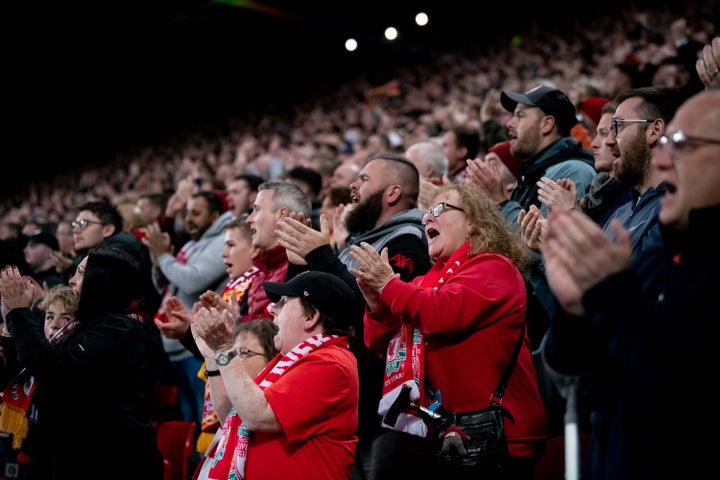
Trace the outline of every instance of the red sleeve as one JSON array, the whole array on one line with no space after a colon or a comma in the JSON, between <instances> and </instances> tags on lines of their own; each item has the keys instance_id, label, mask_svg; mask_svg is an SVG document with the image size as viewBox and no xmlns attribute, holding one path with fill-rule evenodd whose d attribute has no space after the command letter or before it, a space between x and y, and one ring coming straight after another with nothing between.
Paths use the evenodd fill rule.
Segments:
<instances>
[{"instance_id":1,"label":"red sleeve","mask_svg":"<svg viewBox=\"0 0 720 480\"><path fill-rule=\"evenodd\" d=\"M385 306L380 310L373 312L366 308L364 319L364 341L366 346L373 352L385 360L387 346L392 334L400 328L401 318L392 315L394 314Z\"/></svg>"},{"instance_id":2,"label":"red sleeve","mask_svg":"<svg viewBox=\"0 0 720 480\"><path fill-rule=\"evenodd\" d=\"M392 280L386 285L381 294L383 302L388 304L392 313L408 320L426 334L450 334L497 320L497 311L506 312L514 308L510 303L517 304L515 308L524 308L524 302L519 301L525 294L522 278L516 267L507 258L494 254L482 254L467 259L445 282L442 288L436 290L430 286L421 287L396 280Z\"/></svg>"}]
</instances>

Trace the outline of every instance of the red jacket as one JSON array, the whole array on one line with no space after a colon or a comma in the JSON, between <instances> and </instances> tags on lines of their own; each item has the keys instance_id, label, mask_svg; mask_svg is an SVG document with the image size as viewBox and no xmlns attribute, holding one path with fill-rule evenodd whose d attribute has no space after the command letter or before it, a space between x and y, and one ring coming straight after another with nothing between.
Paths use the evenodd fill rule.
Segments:
<instances>
[{"instance_id":1,"label":"red jacket","mask_svg":"<svg viewBox=\"0 0 720 480\"><path fill-rule=\"evenodd\" d=\"M440 390L443 408L456 412L469 412L486 407L518 340L525 315L526 303L526 289L521 273L508 259L500 255L488 253L467 257L469 244L465 243L446 263L437 262L426 275L417 277L410 284L394 278L383 288L381 296L386 308L365 314L365 341L369 348L384 357L389 339L402 320L418 327L425 336L425 363L426 385L434 391ZM506 420L506 434L511 456L536 455L547 433L546 414L538 388L529 339L526 335L514 370L501 401L515 418L514 424ZM445 272L457 259L461 263L450 273ZM441 276L445 281L435 289Z\"/></svg>"}]
</instances>

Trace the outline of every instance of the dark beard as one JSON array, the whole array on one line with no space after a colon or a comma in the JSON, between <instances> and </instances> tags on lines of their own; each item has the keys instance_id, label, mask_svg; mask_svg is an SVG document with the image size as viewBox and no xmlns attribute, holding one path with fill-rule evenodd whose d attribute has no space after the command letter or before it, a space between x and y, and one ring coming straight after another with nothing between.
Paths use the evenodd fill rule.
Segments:
<instances>
[{"instance_id":1,"label":"dark beard","mask_svg":"<svg viewBox=\"0 0 720 480\"><path fill-rule=\"evenodd\" d=\"M350 234L364 233L375 228L377 222L382 212L382 198L385 190L381 190L372 194L365 200L357 204L348 214L346 218L346 228Z\"/></svg>"}]
</instances>

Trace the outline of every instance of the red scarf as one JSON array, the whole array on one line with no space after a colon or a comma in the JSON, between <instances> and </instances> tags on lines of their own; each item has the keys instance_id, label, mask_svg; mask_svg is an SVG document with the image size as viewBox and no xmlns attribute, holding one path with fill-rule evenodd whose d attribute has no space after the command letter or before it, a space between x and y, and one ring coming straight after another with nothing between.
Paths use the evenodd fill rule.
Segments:
<instances>
[{"instance_id":1,"label":"red scarf","mask_svg":"<svg viewBox=\"0 0 720 480\"><path fill-rule=\"evenodd\" d=\"M424 336L420 329L404 322L389 342L386 355L386 366L384 374L383 395L379 403L378 412L383 418L398 396L404 384L411 387L410 400L423 406L428 406L428 401L424 386ZM467 256L470 242L466 242L455 252L443 267L437 262L418 283L419 287L432 285L434 290L440 289L448 277L454 273ZM415 412L409 411L400 413L394 426L382 423L383 427L426 438L428 431L427 425Z\"/></svg>"},{"instance_id":2,"label":"red scarf","mask_svg":"<svg viewBox=\"0 0 720 480\"><path fill-rule=\"evenodd\" d=\"M198 373L198 377L205 381L204 397L201 427L201 431L196 444L196 450L200 453L206 453L215 433L220 426L219 418L215 412L210 393L210 383L204 373L205 365L204 361ZM238 302L241 303L245 295L259 271L256 267L252 267L240 276L228 282L221 294L222 299L227 302L234 295Z\"/></svg>"},{"instance_id":3,"label":"red scarf","mask_svg":"<svg viewBox=\"0 0 720 480\"><path fill-rule=\"evenodd\" d=\"M12 446L14 450L19 450L29 431L29 421L28 414L30 410L32 396L36 387L36 381L34 377L27 369L23 368L8 384L2 394L2 405L0 405L0 429L12 434ZM53 334L49 340L50 344L56 344L79 324L77 320L72 320Z\"/></svg>"},{"instance_id":4,"label":"red scarf","mask_svg":"<svg viewBox=\"0 0 720 480\"><path fill-rule=\"evenodd\" d=\"M233 407L228 415L209 449L204 461L210 462L207 478L225 478L241 480L245 478L245 464L247 457L249 444L253 433L242 425L242 420ZM331 335L318 334L302 342L285 355L278 354L256 377L255 381L263 391L275 383L283 374L289 370L301 359L324 345L339 344L349 349L348 338Z\"/></svg>"}]
</instances>

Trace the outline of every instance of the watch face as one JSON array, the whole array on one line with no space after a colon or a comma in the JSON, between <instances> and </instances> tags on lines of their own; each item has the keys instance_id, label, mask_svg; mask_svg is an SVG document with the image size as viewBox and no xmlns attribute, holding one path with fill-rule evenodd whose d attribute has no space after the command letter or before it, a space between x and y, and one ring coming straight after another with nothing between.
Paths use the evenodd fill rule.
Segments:
<instances>
[{"instance_id":1,"label":"watch face","mask_svg":"<svg viewBox=\"0 0 720 480\"><path fill-rule=\"evenodd\" d=\"M218 365L225 365L230 362L229 361L230 359L228 354L226 353L221 353L219 354L218 354L215 360Z\"/></svg>"}]
</instances>

